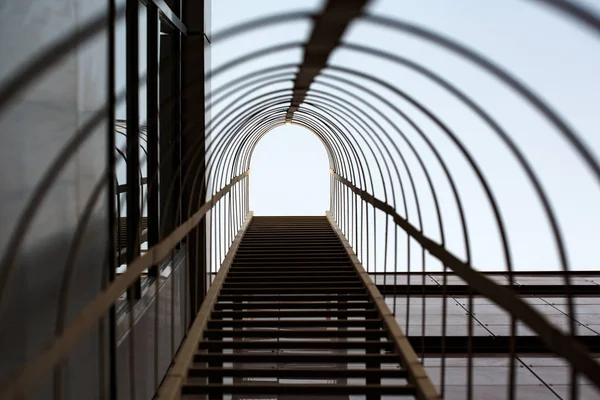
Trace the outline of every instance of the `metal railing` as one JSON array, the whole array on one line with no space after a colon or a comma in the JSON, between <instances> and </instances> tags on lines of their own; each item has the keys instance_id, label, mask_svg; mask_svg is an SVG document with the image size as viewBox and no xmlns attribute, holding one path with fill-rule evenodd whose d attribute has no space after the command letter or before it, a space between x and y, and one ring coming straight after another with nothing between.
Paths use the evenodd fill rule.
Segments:
<instances>
[{"instance_id":1,"label":"metal railing","mask_svg":"<svg viewBox=\"0 0 600 400\"><path fill-rule=\"evenodd\" d=\"M442 265L442 292L450 271L464 280L470 288L466 313L473 314L475 294L484 296L511 315L507 398L517 398L518 322L531 329L545 345L568 363L570 374L569 398L578 399L580 374L600 389L600 366L578 340L575 319L570 317L567 331L562 331L512 291L515 267L511 255L511 243L495 191L470 150L436 112L393 81L377 76L377 72L328 62L328 56L338 48L408 69L442 90L482 121L513 157L538 200L555 247L570 316L577 314L567 245L549 194L514 137L481 103L428 66L387 51L341 39L348 25L356 20L442 49L490 76L529 105L564 139L565 147L585 165L595 184L600 183L600 166L594 154L561 114L509 71L464 44L422 26L365 11L366 2L330 1L320 13L293 12L260 18L217 33L204 32L204 2L145 1L129 0L118 9L113 1L82 25L74 24L52 42L33 48L31 57L11 68L0 83L0 121L10 126L17 117L9 112L36 98L34 94L75 54L87 63L85 49L106 60L104 82L96 83L101 98L61 140L20 195L14 218L8 220L9 233L3 238L0 270L0 324L10 331L6 343L24 350L3 361L0 397L20 399L39 385L56 399L71 396L143 398L154 395L187 330L200 310L204 297L249 211L249 166L255 146L270 130L290 122L311 130L327 148L331 171L331 214L368 272L381 272L394 280L401 273L426 272L426 253ZM502 253L508 288L491 280L474 265L463 197L454 172L421 121L443 133L476 178L492 211ZM310 40L281 43L241 55L205 74L197 65L206 64L207 48L259 29L298 21L315 22ZM453 197L465 256L463 260L446 247L445 223L431 166L422 156L425 147ZM587 30L595 39L600 31L600 17L576 3L560 0L538 0L529 2ZM292 49L303 49L306 57L299 63L292 62L258 68L212 89L210 82L243 64ZM120 161L115 155L115 109L125 102L127 138L122 158L126 158L127 186L120 186L114 178ZM67 187L77 199L75 219L39 237L52 213L44 206L72 207L53 192ZM126 89L115 93L115 26L126 20ZM33 344L16 328L22 311L20 292L31 294L29 308L42 307L28 317L42 325ZM434 208L437 232L424 231L419 203L426 194L416 191L416 176L423 176ZM467 398L474 398L473 318L467 323ZM447 294L443 292L440 392L446 389ZM140 74L139 5L146 11L146 73ZM410 334L411 294L395 292L383 295L407 298L405 310L392 306L397 318L404 318L406 334ZM47 260L53 260L38 279L32 289L24 272ZM146 85L146 128L140 126L140 87ZM147 207L147 251L141 254L142 212ZM34 143L43 143L42 125L23 134ZM150 315L152 339L142 339L140 322ZM116 243L121 221L121 211L126 215L126 243ZM58 259L44 240L61 235ZM421 335L427 330L425 296L421 296ZM399 119L422 140L418 145L397 125ZM63 178L74 171L77 185L64 186ZM127 270L116 276L123 248ZM417 160L418 174L405 160L407 153ZM127 200L126 210L121 210L117 199L122 190ZM414 267L410 253L421 253L421 265ZM119 318L115 307L126 299L126 311ZM416 222L409 217L409 202L418 210ZM292 89L270 89L270 85L292 83ZM400 240L405 240L408 255L398 252ZM92 159L94 152L105 154L102 163ZM13 139L2 133L3 145L9 146ZM142 288L141 276L148 275L150 284ZM167 336L168 349L162 349L162 334ZM98 365L94 370L77 369L88 364ZM31 118L47 118L39 109ZM86 176L80 169L82 164L93 172ZM140 157L140 138L147 142ZM91 238L103 238L90 249ZM146 385L138 377L152 375ZM80 383L66 375L83 377ZM322 28L335 26L334 34ZM140 172L145 158L146 171Z\"/></svg>"}]
</instances>

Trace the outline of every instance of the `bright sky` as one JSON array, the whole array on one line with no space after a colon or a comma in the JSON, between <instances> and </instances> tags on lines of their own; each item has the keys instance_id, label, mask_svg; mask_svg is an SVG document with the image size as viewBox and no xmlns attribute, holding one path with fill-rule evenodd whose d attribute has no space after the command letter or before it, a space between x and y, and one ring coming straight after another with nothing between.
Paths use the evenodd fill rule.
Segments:
<instances>
[{"instance_id":1,"label":"bright sky","mask_svg":"<svg viewBox=\"0 0 600 400\"><path fill-rule=\"evenodd\" d=\"M532 1L508 0L412 1L376 0L368 12L408 21L446 35L491 59L528 85L564 117L597 156L600 152L600 73L600 37ZM428 67L473 98L497 120L528 158L551 199L568 247L571 266L576 269L598 269L597 247L600 237L600 189L588 170L555 129L518 96L483 71L440 48L401 33L363 22L352 24L343 41L367 45L408 58ZM507 228L515 269L558 269L557 255L549 227L531 185L511 154L484 122L476 117L450 95L420 75L394 64L346 50L334 52L328 63L372 74L407 92L435 112L456 134L474 156L497 198ZM286 126L269 133L257 146L251 165L251 207L258 214L322 214L329 206L329 179L326 153L317 138L298 127ZM408 176L393 148L397 146L412 171L421 206L423 229L430 238L440 240L432 197L424 175L415 157L394 128L393 123L411 140L429 169L441 205L447 247L460 257L465 255L456 206L442 169L420 136L387 105L373 97L343 84L346 89L371 103L391 120L387 121L372 110L367 113L391 136L381 142L383 148L392 149L391 159L397 163L406 194L409 221L419 227L416 204L410 188ZM464 158L443 132L414 107L385 89L359 78L354 78L404 111L418 124L437 146L453 175L466 211L474 264L489 269L505 269L496 224L484 192ZM307 22L293 22L256 30L212 46L212 66L217 67L240 55L279 43L306 39L311 28ZM321 1L243 0L219 0L212 3L212 32L261 16L293 11L316 11ZM291 50L245 64L215 78L212 84L213 89L252 70L301 60L301 51ZM394 178L396 198L387 198L403 216L402 197L398 181ZM384 199L381 182L376 179L375 196ZM600 0L579 2L600 11ZM291 88L291 83L280 83L263 90ZM350 100L348 96L335 90L326 89L340 98ZM367 153L367 158L371 163L380 155ZM331 78L319 78L320 82L335 83ZM312 89L325 90L325 86L317 83ZM339 72L328 70L325 74L342 76ZM413 254L415 265L419 265L419 254ZM295 178L300 180L298 185L290 184Z\"/></svg>"}]
</instances>

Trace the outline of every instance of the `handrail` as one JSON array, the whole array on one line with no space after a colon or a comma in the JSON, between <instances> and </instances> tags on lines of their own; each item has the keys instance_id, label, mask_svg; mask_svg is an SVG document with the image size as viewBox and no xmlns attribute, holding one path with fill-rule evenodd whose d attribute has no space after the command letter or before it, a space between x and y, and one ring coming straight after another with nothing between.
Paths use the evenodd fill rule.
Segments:
<instances>
[{"instance_id":1,"label":"handrail","mask_svg":"<svg viewBox=\"0 0 600 400\"><path fill-rule=\"evenodd\" d=\"M185 377L194 356L196 347L201 339L215 305L221 289L230 267L236 254L237 250L254 214L251 210L247 215L245 220L238 232L211 286L193 323L187 333L185 339L175 357L166 375L157 392L155 399L160 400L166 400L177 399L181 389L181 382Z\"/></svg>"},{"instance_id":2,"label":"handrail","mask_svg":"<svg viewBox=\"0 0 600 400\"><path fill-rule=\"evenodd\" d=\"M387 305L383 296L360 262L356 254L336 222L331 213L327 211L326 216L335 233L344 246L350 260L374 303L379 316L383 321L389 332L389 338L402 356L406 363L405 367L409 374L409 382L415 385L418 394L418 398L430 400L442 399L418 358L407 337L402 330L394 316Z\"/></svg>"},{"instance_id":3,"label":"handrail","mask_svg":"<svg viewBox=\"0 0 600 400\"><path fill-rule=\"evenodd\" d=\"M0 397L5 398L16 398L23 395L29 390L55 366L62 360L69 355L72 349L89 329L90 329L104 316L119 297L124 292L131 286L144 270L163 261L177 244L200 223L205 214L239 182L250 174L248 170L235 177L209 200L202 205L189 219L184 222L163 240L133 261L124 273L118 276L93 300L87 304L63 331L62 335L56 338L49 346L30 361L14 376L8 379L0 389Z\"/></svg>"},{"instance_id":4,"label":"handrail","mask_svg":"<svg viewBox=\"0 0 600 400\"><path fill-rule=\"evenodd\" d=\"M399 215L394 208L365 191L355 186L349 181L332 170L330 170L331 175L368 203L393 218L393 221L432 255L446 265L473 289L494 302L512 315L519 319L535 332L550 349L570 362L575 369L581 372L596 385L600 388L600 364L593 359L583 345L574 338L563 334L527 303L517 296L510 289L500 286L467 264L463 262L443 247L424 235L407 220Z\"/></svg>"}]
</instances>

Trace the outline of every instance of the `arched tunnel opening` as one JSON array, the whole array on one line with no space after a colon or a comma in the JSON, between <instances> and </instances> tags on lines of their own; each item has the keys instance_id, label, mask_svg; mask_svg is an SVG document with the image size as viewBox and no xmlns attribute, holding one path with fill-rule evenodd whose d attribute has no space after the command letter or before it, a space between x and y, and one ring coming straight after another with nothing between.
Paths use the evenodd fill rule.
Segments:
<instances>
[{"instance_id":1,"label":"arched tunnel opening","mask_svg":"<svg viewBox=\"0 0 600 400\"><path fill-rule=\"evenodd\" d=\"M249 180L250 209L258 216L266 215L277 216L295 215L300 216L323 216L330 206L330 178L328 157L322 142L311 132L305 128L293 125L284 125L269 132L259 141L253 152L250 165L251 174Z\"/></svg>"}]
</instances>

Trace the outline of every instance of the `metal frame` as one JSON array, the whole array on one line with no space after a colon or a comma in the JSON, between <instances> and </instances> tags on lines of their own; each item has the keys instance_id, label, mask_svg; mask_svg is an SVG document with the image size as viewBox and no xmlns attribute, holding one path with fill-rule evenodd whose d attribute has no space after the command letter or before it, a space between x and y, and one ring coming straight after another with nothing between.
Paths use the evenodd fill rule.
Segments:
<instances>
[{"instance_id":1,"label":"metal frame","mask_svg":"<svg viewBox=\"0 0 600 400\"><path fill-rule=\"evenodd\" d=\"M408 339L404 334L393 314L385 302L384 298L365 270L342 232L329 211L326 214L328 220L347 252L351 262L360 277L370 296L373 300L380 317L383 321L389 333L389 339L394 342L395 347L398 352L406 362L405 367L408 371L408 380L416 387L419 399L441 399L441 397L426 373L421 363L411 345Z\"/></svg>"},{"instance_id":2,"label":"metal frame","mask_svg":"<svg viewBox=\"0 0 600 400\"><path fill-rule=\"evenodd\" d=\"M600 388L600 368L583 345L597 346L587 338L577 338L574 318L569 321L569 334L563 334L519 298L519 293L551 293L555 287L513 284L515 276L508 235L498 199L476 159L456 134L427 104L372 72L329 63L329 56L336 47L388 62L414 72L443 90L482 121L509 151L532 188L547 221L558 257L563 294L568 300L569 315L576 314L574 295L597 294L593 289L575 284L564 238L550 197L522 150L488 110L440 74L412 60L364 45L339 42L348 24L355 19L444 49L488 74L537 110L566 142L565 151L571 151L586 165L596 183L600 182L600 163L560 113L496 62L433 30L384 16L361 13L368 1L328 1L325 8L315 15L297 12L260 18L210 36L212 44L264 27L296 21L316 21L308 43L288 42L244 54L206 74L190 75L184 49L199 36L208 39L197 14L184 12L191 2L174 1L171 9L164 0L128 0L125 7L117 10L113 1L108 1L108 21L104 14L46 47L0 84L0 113L12 100L78 47L107 32L108 40L108 106L88 118L48 166L24 206L0 262L0 302L28 233L35 228L37 211L70 160L105 118L114 119L115 105L127 102L127 169L128 185L118 185L114 175L119 158L114 155L114 138L108 139L107 152L110 169L95 186L97 194L107 184L111 211L120 204L113 200L123 190L128 198L126 243L115 245L113 233L122 231L119 218L110 222L107 281L106 289L66 326L57 328L55 341L3 387L8 395L23 391L52 370L60 370L60 364L81 337L108 314L110 335L114 335L115 303L128 290L130 316L133 320L134 300L142 296L141 278L146 268L158 286L160 282L158 263L180 252L199 253L187 272L193 271L187 298L187 323L191 325L210 279L224 261L248 210L248 169L255 146L269 131L285 123L294 123L313 131L326 147L332 172L330 215L354 250L355 260L363 260L367 273L376 272L377 260L384 264L383 296L422 296L422 326L425 330L425 297L434 292L443 298L443 334L435 345L441 352L442 370L453 340L446 335L447 297L459 293L468 295L467 313L473 312L473 296L482 294L511 313L511 335L506 339L510 361L509 399L516 398L516 362L523 338L517 337L516 322L523 322L540 335L545 346L571 363L571 398L577 398L577 374L584 374ZM418 122L415 113L438 127L472 169L494 215L509 284L498 286L471 264L471 244L465 221L465 211L456 180L440 149ZM422 159L413 141L386 113L392 113L417 133L443 174L460 216L466 262L462 261L445 248L443 208L428 166ZM264 56L295 48L305 48L301 64L282 64L251 72L208 93L196 88L235 67ZM536 0L538 7L545 7L596 35L600 32L600 18L582 7L568 1ZM127 20L127 91L114 94L114 23ZM148 86L148 169L146 179L140 179L140 145L144 138L138 122L138 87L145 81ZM138 10L140 2L148 7L148 77L138 77ZM433 234L422 231L421 200L429 195L435 206L440 242L432 241ZM466 343L468 386L467 398L473 398L473 355L484 340L473 336L473 323L470 318ZM69 305L69 281L75 272L74 261L82 244L75 236L65 267L60 304ZM424 285L426 267L425 253L436 257L444 267L441 285L434 289ZM160 23L169 39L170 63L157 63ZM148 227L149 252L139 255L143 220L141 213L146 201L150 211ZM399 274L399 265L406 265L407 276L422 279L422 285L392 285L386 280ZM85 205L74 233L83 233L98 196L93 196ZM207 113L216 102L224 108L208 121L189 112L190 105L201 106ZM110 394L116 396L116 346L109 348ZM465 280L469 286L448 285L448 268ZM408 253L405 264L397 247L402 234L406 236ZM292 80L293 90L269 90L270 85ZM129 271L116 278L114 268L125 257ZM425 177L427 189L419 193L414 182L418 172ZM419 171L411 170L404 157L410 152L417 159ZM410 252L423 254L421 266L411 265ZM268 285L258 290L257 298L271 299ZM417 208L417 218L408 219L408 205ZM383 112L369 102L373 97L386 107ZM389 98L381 97L373 87L388 91ZM241 288L233 285L222 292L237 293ZM204 138L191 138L190 133L204 133ZM133 353L129 372L136 372ZM429 344L414 345L425 353ZM191 104L188 95L201 93ZM144 183L147 187L148 198L142 197ZM319 299L319 288L314 287L314 299ZM299 72L293 77L289 69L297 67ZM361 294L348 294L348 298L359 298ZM441 393L446 385L442 373ZM160 380L155 364L154 379ZM66 305L57 314L66 315ZM255 270L257 278L266 272ZM265 87L267 93L254 94ZM397 104L410 104L407 110Z\"/></svg>"},{"instance_id":3,"label":"metal frame","mask_svg":"<svg viewBox=\"0 0 600 400\"><path fill-rule=\"evenodd\" d=\"M333 177L374 207L384 212L393 219L394 223L404 230L426 250L468 283L469 287L493 301L511 314L511 316L516 317L538 334L545 344L557 354L569 361L572 366L600 387L600 365L590 356L589 351L572 336L565 335L550 323L538 312L514 293L511 289L500 286L476 271L450 253L443 247L424 236L421 232L396 213L394 209L371 195L353 185L347 180L334 172L332 172Z\"/></svg>"},{"instance_id":4,"label":"metal frame","mask_svg":"<svg viewBox=\"0 0 600 400\"><path fill-rule=\"evenodd\" d=\"M193 358L198 343L202 338L209 319L214 309L215 302L221 290L224 280L246 230L252 219L253 213L249 212L237 234L206 296L194 321L188 331L185 340L181 345L159 389L155 398L159 400L176 399L180 398L181 394L181 386L187 377L187 373Z\"/></svg>"}]
</instances>

